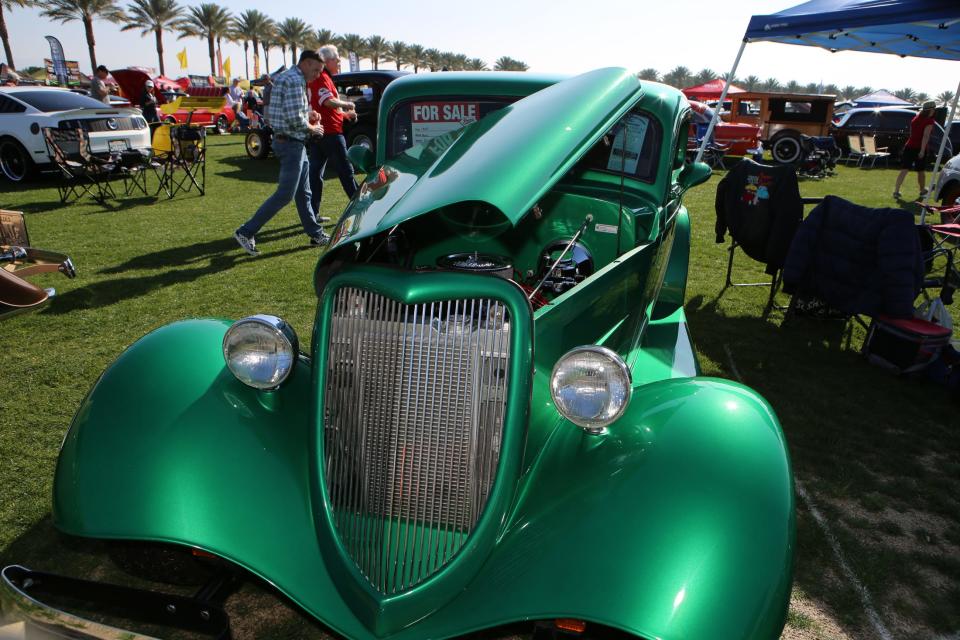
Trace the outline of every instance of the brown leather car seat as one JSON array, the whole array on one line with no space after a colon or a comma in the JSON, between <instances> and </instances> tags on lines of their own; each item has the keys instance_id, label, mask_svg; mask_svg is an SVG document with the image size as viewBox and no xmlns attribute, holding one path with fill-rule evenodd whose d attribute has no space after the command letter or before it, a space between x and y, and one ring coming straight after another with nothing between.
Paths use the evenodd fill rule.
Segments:
<instances>
[{"instance_id":1,"label":"brown leather car seat","mask_svg":"<svg viewBox=\"0 0 960 640\"><path fill-rule=\"evenodd\" d=\"M6 310L17 309L24 309L41 305L49 298L46 291L4 269L0 269L0 313Z\"/></svg>"}]
</instances>

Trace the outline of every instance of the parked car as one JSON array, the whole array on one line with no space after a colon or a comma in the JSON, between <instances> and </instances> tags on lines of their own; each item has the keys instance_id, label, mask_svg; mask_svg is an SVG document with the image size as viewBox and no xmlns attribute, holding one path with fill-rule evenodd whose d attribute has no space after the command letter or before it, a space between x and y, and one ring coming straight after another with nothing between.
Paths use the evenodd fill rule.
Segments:
<instances>
[{"instance_id":1,"label":"parked car","mask_svg":"<svg viewBox=\"0 0 960 640\"><path fill-rule=\"evenodd\" d=\"M936 198L940 200L941 204L947 206L956 204L960 204L960 153L950 159L943 165L934 194ZM955 126L951 131L956 130Z\"/></svg>"},{"instance_id":2,"label":"parked car","mask_svg":"<svg viewBox=\"0 0 960 640\"><path fill-rule=\"evenodd\" d=\"M720 147L725 148L724 155L737 156L743 156L751 154L762 148L761 135L761 129L757 124L735 123L718 120L714 126L713 137L714 142ZM690 135L695 145L697 138L705 135L706 129L714 115L714 110L701 102L689 100L692 111L691 130Z\"/></svg>"},{"instance_id":3,"label":"parked car","mask_svg":"<svg viewBox=\"0 0 960 640\"><path fill-rule=\"evenodd\" d=\"M884 148L895 159L899 157L910 133L910 122L918 113L917 108L891 107L879 108L855 108L848 111L831 129L831 133L845 155L849 150L849 135L865 135L874 136L877 148ZM947 155L952 156L954 151L960 151L960 122L956 121L952 124L948 140ZM938 149L942 138L942 124L932 132L931 140L934 150ZM942 107L937 109L935 117L940 124L946 120L946 109Z\"/></svg>"},{"instance_id":4,"label":"parked car","mask_svg":"<svg viewBox=\"0 0 960 640\"><path fill-rule=\"evenodd\" d=\"M181 107L182 99L190 96L177 86L167 85L164 89L157 91L160 119L170 124L191 124L214 129L218 133L228 133L236 117L233 108L229 108L218 98L201 97L201 101L214 105L188 108ZM123 93L136 107L140 108L144 84L151 76L136 69L111 70L112 75L119 85Z\"/></svg>"},{"instance_id":5,"label":"parked car","mask_svg":"<svg viewBox=\"0 0 960 640\"><path fill-rule=\"evenodd\" d=\"M129 554L165 541L166 559L208 557L261 577L331 629L347 638L445 638L522 621L561 635L573 630L654 638L779 638L787 614L795 539L794 490L784 437L771 406L743 385L701 376L683 307L691 229L682 194L710 177L709 166L685 160L690 110L681 92L639 80L627 69L603 69L566 79L516 73L411 74L389 85L380 104L377 154L358 144L348 153L368 177L347 207L313 276L318 311L308 353L301 353L293 328L276 315L185 321L162 327L131 346L104 373L79 409L61 448L53 489L53 522L62 531L76 536L126 540ZM21 603L23 614L50 626L58 616L30 585L56 591L56 582L19 567L7 567L0 582L1 597ZM178 601L171 614L188 609L220 616L207 600Z\"/></svg>"},{"instance_id":6,"label":"parked car","mask_svg":"<svg viewBox=\"0 0 960 640\"><path fill-rule=\"evenodd\" d=\"M356 122L344 121L344 133L348 147L359 144L374 151L376 147L376 134L378 119L378 108L385 88L393 81L408 74L409 72L385 70L373 70L369 71L347 72L333 76L334 83L341 97L355 103L358 116ZM272 138L272 130L268 127L248 132L245 142L246 152L252 159L263 159L269 155Z\"/></svg>"},{"instance_id":7,"label":"parked car","mask_svg":"<svg viewBox=\"0 0 960 640\"><path fill-rule=\"evenodd\" d=\"M764 147L770 149L773 159L780 163L797 163L803 159L805 150L801 135L816 137L829 135L832 121L835 95L752 92L744 92L728 95L731 102L730 114L725 117L731 122L749 123L759 126Z\"/></svg>"},{"instance_id":8,"label":"parked car","mask_svg":"<svg viewBox=\"0 0 960 640\"><path fill-rule=\"evenodd\" d=\"M120 149L150 149L150 134L146 123L138 110L127 108L113 108L91 98L61 88L28 86L0 87L0 171L7 180L21 182L51 165L41 128L84 128L89 134L91 150L94 154L105 154Z\"/></svg>"}]
</instances>

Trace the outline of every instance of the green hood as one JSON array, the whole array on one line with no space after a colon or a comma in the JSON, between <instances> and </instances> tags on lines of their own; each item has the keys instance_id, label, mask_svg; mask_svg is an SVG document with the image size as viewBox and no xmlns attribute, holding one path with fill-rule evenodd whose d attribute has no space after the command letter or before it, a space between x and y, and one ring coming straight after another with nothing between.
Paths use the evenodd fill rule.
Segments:
<instances>
[{"instance_id":1,"label":"green hood","mask_svg":"<svg viewBox=\"0 0 960 640\"><path fill-rule=\"evenodd\" d=\"M335 245L354 241L378 233L417 216L457 203L480 202L493 207L515 226L539 200L609 128L624 114L640 95L641 85L631 72L618 68L605 68L579 75L550 86L459 130L439 136L390 160L379 170L372 171L358 193L345 211L335 237Z\"/></svg>"}]
</instances>

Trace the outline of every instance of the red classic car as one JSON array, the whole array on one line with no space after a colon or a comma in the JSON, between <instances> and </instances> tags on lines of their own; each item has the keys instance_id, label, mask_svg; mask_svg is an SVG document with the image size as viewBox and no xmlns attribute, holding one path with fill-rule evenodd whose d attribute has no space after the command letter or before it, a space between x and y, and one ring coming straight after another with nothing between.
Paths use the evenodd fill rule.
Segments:
<instances>
[{"instance_id":1,"label":"red classic car","mask_svg":"<svg viewBox=\"0 0 960 640\"><path fill-rule=\"evenodd\" d=\"M189 96L183 95L176 97L174 94L158 90L157 94L161 119L167 122L184 124L188 122L200 126L210 127L222 134L228 132L232 126L236 117L233 110L218 100L205 97L190 107L187 103L181 104L180 99ZM144 72L136 69L124 69L111 71L125 97L129 99L134 106L140 107L144 84L151 77ZM170 88L181 89L177 84Z\"/></svg>"},{"instance_id":2,"label":"red classic car","mask_svg":"<svg viewBox=\"0 0 960 640\"><path fill-rule=\"evenodd\" d=\"M713 139L720 146L727 147L726 155L740 156L749 155L753 150L761 147L761 128L756 125L744 123L732 123L718 120L714 128ZM713 109L704 103L690 100L689 103L693 112L691 123L690 139L699 141L713 116Z\"/></svg>"}]
</instances>

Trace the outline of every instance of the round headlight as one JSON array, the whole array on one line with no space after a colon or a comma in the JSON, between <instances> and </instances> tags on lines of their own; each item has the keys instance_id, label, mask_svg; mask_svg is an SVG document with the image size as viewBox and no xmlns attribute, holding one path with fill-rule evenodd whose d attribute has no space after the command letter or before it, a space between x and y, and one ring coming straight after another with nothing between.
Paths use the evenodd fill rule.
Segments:
<instances>
[{"instance_id":1,"label":"round headlight","mask_svg":"<svg viewBox=\"0 0 960 640\"><path fill-rule=\"evenodd\" d=\"M290 325L278 317L267 315L255 315L237 321L227 331L223 340L223 353L228 368L242 383L257 389L272 389L278 387L290 374L294 367L298 353L298 340L295 332Z\"/></svg>"},{"instance_id":2,"label":"round headlight","mask_svg":"<svg viewBox=\"0 0 960 640\"><path fill-rule=\"evenodd\" d=\"M632 391L630 371L622 359L614 352L604 347L590 345L575 348L561 357L556 364L551 374L551 395L557 409L564 417L591 433L598 433L621 416L628 405Z\"/></svg>"}]
</instances>

